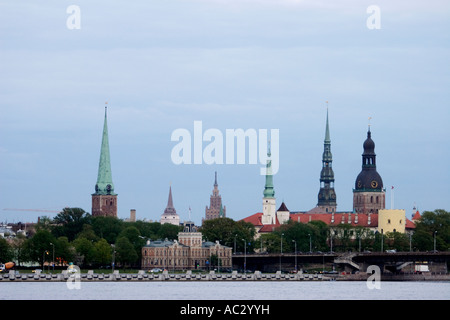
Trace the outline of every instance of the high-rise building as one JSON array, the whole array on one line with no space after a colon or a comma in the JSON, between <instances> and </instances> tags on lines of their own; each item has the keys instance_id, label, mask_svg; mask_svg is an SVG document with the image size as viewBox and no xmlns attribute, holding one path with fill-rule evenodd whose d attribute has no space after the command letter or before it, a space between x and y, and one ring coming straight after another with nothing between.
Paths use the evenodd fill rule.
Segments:
<instances>
[{"instance_id":1,"label":"high-rise building","mask_svg":"<svg viewBox=\"0 0 450 320\"><path fill-rule=\"evenodd\" d=\"M320 190L318 196L318 202L317 206L327 213L331 213L336 212L337 203L336 202L336 194L334 188L334 173L332 167L332 162L331 143L329 127L328 114L328 110L327 108L326 128L325 133L324 146L324 150L322 160L322 168L320 176Z\"/></svg>"},{"instance_id":2,"label":"high-rise building","mask_svg":"<svg viewBox=\"0 0 450 320\"><path fill-rule=\"evenodd\" d=\"M385 189L383 189L383 181L376 168L376 163L375 144L371 137L370 125L367 134L367 138L363 144L362 165L362 169L355 181L355 187L353 190L353 208L355 213L377 213L381 209L385 209Z\"/></svg>"},{"instance_id":3,"label":"high-rise building","mask_svg":"<svg viewBox=\"0 0 450 320\"><path fill-rule=\"evenodd\" d=\"M210 197L210 207L206 206L205 211L205 216L204 220L207 220L214 219L222 217L226 217L226 206L223 206L222 203L221 195L219 195L219 192L217 180L217 172L215 172L215 177L214 188Z\"/></svg>"},{"instance_id":4,"label":"high-rise building","mask_svg":"<svg viewBox=\"0 0 450 320\"><path fill-rule=\"evenodd\" d=\"M117 195L114 191L114 185L112 179L109 145L107 121L107 107L105 107L105 113L101 148L97 182L95 186L95 192L92 196L92 216L106 216L117 217Z\"/></svg>"}]
</instances>

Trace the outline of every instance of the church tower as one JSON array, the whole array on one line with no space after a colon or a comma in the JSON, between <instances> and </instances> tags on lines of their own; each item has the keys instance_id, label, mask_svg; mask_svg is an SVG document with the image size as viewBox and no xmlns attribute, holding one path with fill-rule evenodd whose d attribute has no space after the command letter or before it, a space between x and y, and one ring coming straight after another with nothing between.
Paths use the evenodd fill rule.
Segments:
<instances>
[{"instance_id":1,"label":"church tower","mask_svg":"<svg viewBox=\"0 0 450 320\"><path fill-rule=\"evenodd\" d=\"M362 169L355 181L355 187L353 190L353 204L354 212L359 213L378 213L378 211L385 208L385 189L383 189L383 182L376 169L376 163L375 144L371 137L370 124L369 126L366 139L363 145L362 164Z\"/></svg>"},{"instance_id":2,"label":"church tower","mask_svg":"<svg viewBox=\"0 0 450 320\"><path fill-rule=\"evenodd\" d=\"M263 214L261 218L262 224L276 224L276 209L275 205L276 205L275 193L273 183L273 177L271 165L271 156L270 145L269 143L267 156L268 156L266 167L266 177L265 188L263 194L264 195L263 200Z\"/></svg>"},{"instance_id":3,"label":"church tower","mask_svg":"<svg viewBox=\"0 0 450 320\"><path fill-rule=\"evenodd\" d=\"M220 194L219 196L219 192L217 180L217 172L215 172L215 177L214 188L210 197L210 206L205 209L205 220L215 219L221 217L225 217L226 215L226 205L224 208L222 205L222 200Z\"/></svg>"},{"instance_id":4,"label":"church tower","mask_svg":"<svg viewBox=\"0 0 450 320\"><path fill-rule=\"evenodd\" d=\"M328 213L332 213L336 212L336 194L334 188L334 173L332 167L332 163L331 142L329 129L328 114L328 110L327 108L326 128L325 133L324 146L324 150L322 160L322 168L320 176L320 190L318 196L318 202L317 206L321 208Z\"/></svg>"},{"instance_id":5,"label":"church tower","mask_svg":"<svg viewBox=\"0 0 450 320\"><path fill-rule=\"evenodd\" d=\"M105 107L105 113L101 148L97 182L95 186L95 192L92 196L92 216L106 216L117 217L117 194L114 193L114 185L112 180L110 157L107 121L107 107Z\"/></svg>"},{"instance_id":6,"label":"church tower","mask_svg":"<svg viewBox=\"0 0 450 320\"><path fill-rule=\"evenodd\" d=\"M169 189L169 193L168 202L166 208L161 216L160 221L161 224L169 223L175 225L180 225L180 218L175 209L173 205L173 200L172 196L171 185Z\"/></svg>"}]
</instances>

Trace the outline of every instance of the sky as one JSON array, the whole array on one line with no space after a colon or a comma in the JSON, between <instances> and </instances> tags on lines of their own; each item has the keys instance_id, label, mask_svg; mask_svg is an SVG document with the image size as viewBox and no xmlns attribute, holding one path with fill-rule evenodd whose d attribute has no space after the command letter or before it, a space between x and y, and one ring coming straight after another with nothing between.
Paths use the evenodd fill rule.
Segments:
<instances>
[{"instance_id":1,"label":"sky","mask_svg":"<svg viewBox=\"0 0 450 320\"><path fill-rule=\"evenodd\" d=\"M326 115L328 109L338 211L352 211L354 181L361 170L361 156L369 122L377 156L377 167L386 188L386 208L405 209L409 219L415 205L420 211L440 209L449 210L450 152L449 144L450 52L450 3L444 0L420 1L349 0L343 1L303 0L173 0L129 1L23 1L0 1L0 222L36 222L38 216L54 217L63 207L79 207L91 212L91 197L96 183L105 108L107 102L112 175L118 199L118 218L129 218L130 209L136 209L137 219L158 221L167 204L169 187L172 187L174 206L182 221L190 219L200 225L213 188L214 174L217 170L219 189L229 218L239 220L261 211L265 177L260 174L261 164L205 164L175 164L171 155L177 142L170 139L177 128L190 132L194 141L194 121L201 121L203 130L214 129L224 135L230 129L279 130L279 171L273 176L277 208L283 200L290 211L308 211L317 205ZM21 211L4 209L31 209L35 211Z\"/></svg>"}]
</instances>

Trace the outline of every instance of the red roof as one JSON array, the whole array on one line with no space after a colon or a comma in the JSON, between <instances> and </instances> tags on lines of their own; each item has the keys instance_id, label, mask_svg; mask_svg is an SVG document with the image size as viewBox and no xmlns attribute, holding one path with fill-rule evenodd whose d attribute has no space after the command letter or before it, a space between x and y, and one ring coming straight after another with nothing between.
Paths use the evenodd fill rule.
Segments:
<instances>
[{"instance_id":1,"label":"red roof","mask_svg":"<svg viewBox=\"0 0 450 320\"><path fill-rule=\"evenodd\" d=\"M378 227L378 214L370 214L370 225L369 222L369 214L357 214L350 212L348 213L340 213L330 214L332 213L316 214L312 213L310 214L306 213L300 214L291 214L290 219L294 221L299 222L307 223L311 221L322 221L328 225L350 224L353 226L374 227ZM333 216L334 220L332 222Z\"/></svg>"},{"instance_id":2,"label":"red roof","mask_svg":"<svg viewBox=\"0 0 450 320\"><path fill-rule=\"evenodd\" d=\"M418 220L422 217L421 216L418 210L417 210L413 217L412 218L413 222L414 220Z\"/></svg>"},{"instance_id":3,"label":"red roof","mask_svg":"<svg viewBox=\"0 0 450 320\"><path fill-rule=\"evenodd\" d=\"M298 222L307 223L311 221L322 221L328 225L332 225L334 226L342 224L349 224L353 226L372 227L378 227L378 214L370 214L370 225L369 222L369 214L358 214L351 212L347 212L345 213L337 213L333 214L329 213L320 214L316 213L290 213L290 220ZM256 227L260 227L259 232L272 232L276 227L281 226L277 219L276 224L262 225L261 218L263 213L259 212L241 220L252 223ZM406 229L415 229L415 224L410 220L406 218ZM332 222L333 216L334 220Z\"/></svg>"},{"instance_id":4,"label":"red roof","mask_svg":"<svg viewBox=\"0 0 450 320\"><path fill-rule=\"evenodd\" d=\"M259 212L250 216L243 219L242 219L243 221L252 223L255 226L262 226L261 217L264 214L260 212Z\"/></svg>"}]
</instances>

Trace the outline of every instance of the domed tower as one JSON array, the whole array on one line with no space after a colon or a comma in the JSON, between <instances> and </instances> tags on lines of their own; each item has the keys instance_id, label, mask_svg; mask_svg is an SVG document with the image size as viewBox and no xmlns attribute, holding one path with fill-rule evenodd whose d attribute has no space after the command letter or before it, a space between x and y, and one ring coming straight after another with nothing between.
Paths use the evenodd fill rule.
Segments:
<instances>
[{"instance_id":1,"label":"domed tower","mask_svg":"<svg viewBox=\"0 0 450 320\"><path fill-rule=\"evenodd\" d=\"M354 212L359 213L378 213L378 210L385 209L385 189L383 189L383 181L376 169L376 163L375 144L371 137L370 125L367 134L367 138L364 143L363 146L364 151L362 155L362 169L355 181L355 187L353 190L353 204Z\"/></svg>"}]
</instances>

